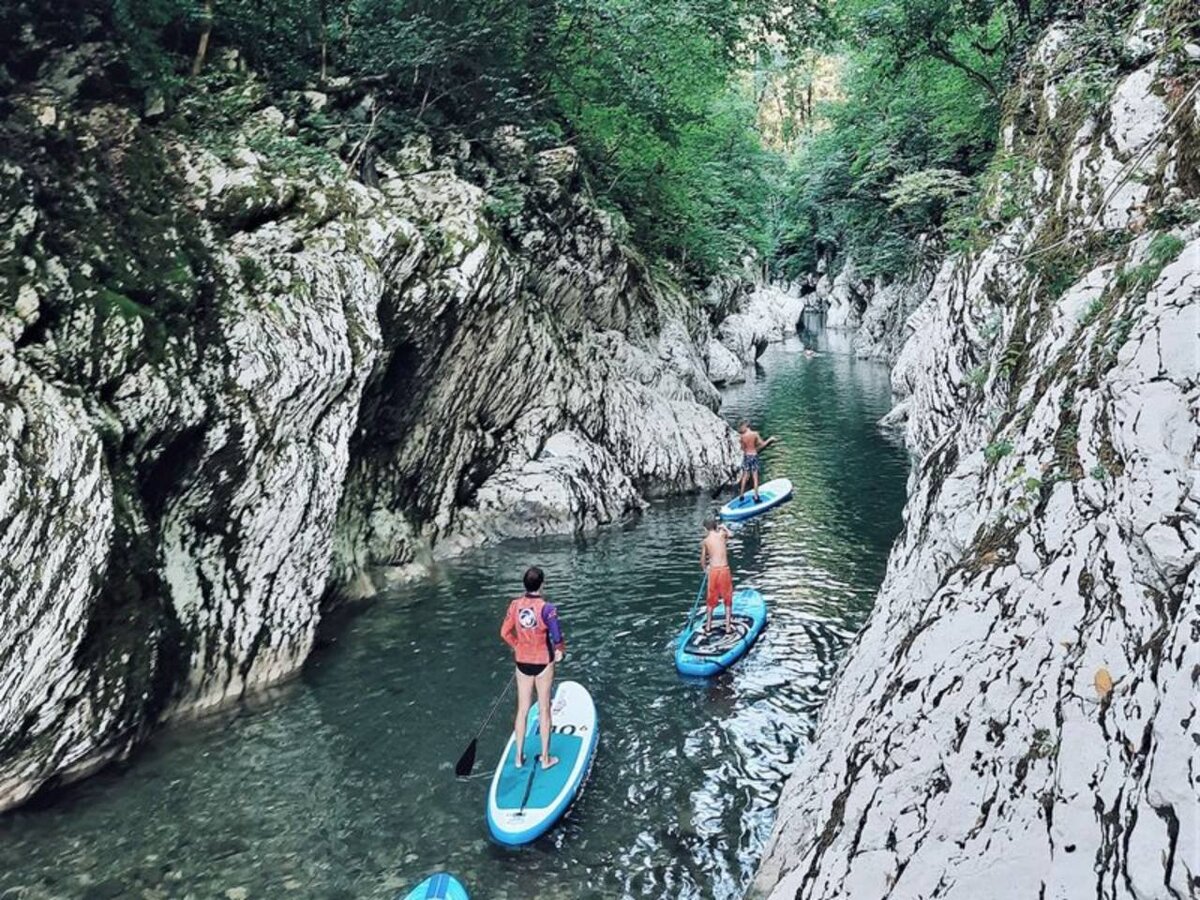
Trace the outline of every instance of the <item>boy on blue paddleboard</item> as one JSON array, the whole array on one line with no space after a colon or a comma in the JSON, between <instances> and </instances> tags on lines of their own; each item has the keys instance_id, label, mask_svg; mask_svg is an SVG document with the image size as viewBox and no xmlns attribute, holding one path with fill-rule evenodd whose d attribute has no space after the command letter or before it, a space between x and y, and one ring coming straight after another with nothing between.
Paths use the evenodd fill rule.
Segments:
<instances>
[{"instance_id":1,"label":"boy on blue paddleboard","mask_svg":"<svg viewBox=\"0 0 1200 900\"><path fill-rule=\"evenodd\" d=\"M725 602L725 633L732 632L732 598L733 592L731 571L727 557L727 541L732 532L714 517L710 516L704 521L706 535L701 544L700 561L701 568L707 572L706 616L703 632L707 636L711 631L713 611L719 602Z\"/></svg>"},{"instance_id":2,"label":"boy on blue paddleboard","mask_svg":"<svg viewBox=\"0 0 1200 900\"><path fill-rule=\"evenodd\" d=\"M738 503L742 501L745 493L747 480L752 477L753 483L753 495L755 503L760 502L759 492L760 466L758 454L763 450L777 442L777 437L771 437L764 440L757 431L753 430L748 422L743 419L738 426L739 442L744 455L740 478Z\"/></svg>"},{"instance_id":3,"label":"boy on blue paddleboard","mask_svg":"<svg viewBox=\"0 0 1200 900\"><path fill-rule=\"evenodd\" d=\"M512 647L516 663L517 707L514 728L516 751L516 765L519 769L525 764L524 745L528 714L531 706L533 693L536 687L541 745L540 761L543 769L549 769L560 761L549 754L551 728L551 697L555 663L563 659L565 644L555 605L547 602L541 594L544 575L540 568L531 565L524 574L524 594L511 601L500 631L501 638Z\"/></svg>"}]
</instances>

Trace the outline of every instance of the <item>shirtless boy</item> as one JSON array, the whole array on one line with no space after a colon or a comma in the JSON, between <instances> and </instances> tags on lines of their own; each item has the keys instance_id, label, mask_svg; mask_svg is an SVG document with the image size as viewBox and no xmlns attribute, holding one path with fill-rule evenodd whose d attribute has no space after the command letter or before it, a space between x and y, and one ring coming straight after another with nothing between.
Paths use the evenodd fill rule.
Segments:
<instances>
[{"instance_id":1,"label":"shirtless boy","mask_svg":"<svg viewBox=\"0 0 1200 900\"><path fill-rule=\"evenodd\" d=\"M706 618L703 631L707 636L711 631L713 611L719 601L725 603L725 631L729 634L732 630L732 579L727 557L727 540L731 533L724 525L718 523L714 517L709 517L705 522L706 536L701 543L700 562L702 570L707 570Z\"/></svg>"},{"instance_id":2,"label":"shirtless boy","mask_svg":"<svg viewBox=\"0 0 1200 900\"><path fill-rule=\"evenodd\" d=\"M754 502L759 502L759 491L760 465L758 455L761 451L777 442L777 437L771 437L764 440L759 433L751 428L748 422L742 421L738 427L740 445L744 455L739 486L739 503L744 497L747 480L752 477Z\"/></svg>"}]
</instances>

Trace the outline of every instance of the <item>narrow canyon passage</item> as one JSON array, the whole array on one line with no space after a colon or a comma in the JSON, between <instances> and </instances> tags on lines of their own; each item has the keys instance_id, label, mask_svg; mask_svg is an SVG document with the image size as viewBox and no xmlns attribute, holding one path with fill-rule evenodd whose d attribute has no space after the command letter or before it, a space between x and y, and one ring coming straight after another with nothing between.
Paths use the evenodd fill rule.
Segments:
<instances>
[{"instance_id":1,"label":"narrow canyon passage","mask_svg":"<svg viewBox=\"0 0 1200 900\"><path fill-rule=\"evenodd\" d=\"M834 352L807 358L795 339L769 350L752 380L725 393L724 416L747 417L783 442L765 458L768 476L787 475L796 482L795 498L781 509L739 529L732 545L735 584L757 586L769 599L771 620L762 639L733 671L708 683L689 683L676 676L669 649L699 584L696 554L701 518L713 505L706 496L654 504L639 521L589 537L509 542L469 553L368 607L276 697L226 723L182 727L162 733L133 762L0 820L0 894L24 897L389 897L427 871L446 866L485 897L736 897L748 886L768 835L785 773L808 734L844 649L869 611L903 505L906 456L874 424L889 404L887 369ZM522 568L532 561L548 571L547 594L560 603L570 653L559 677L584 681L597 700L602 738L594 770L580 802L548 836L523 853L506 852L489 843L483 819L484 796L510 716L508 700L483 737L474 779L455 781L452 763L510 671L497 623Z\"/></svg>"}]
</instances>

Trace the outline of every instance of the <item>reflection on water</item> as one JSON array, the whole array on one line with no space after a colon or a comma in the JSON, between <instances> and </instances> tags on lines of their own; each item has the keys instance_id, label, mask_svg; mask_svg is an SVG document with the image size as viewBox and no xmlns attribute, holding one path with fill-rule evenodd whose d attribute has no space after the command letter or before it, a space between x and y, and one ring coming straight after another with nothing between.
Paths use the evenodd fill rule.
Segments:
<instances>
[{"instance_id":1,"label":"reflection on water","mask_svg":"<svg viewBox=\"0 0 1200 900\"><path fill-rule=\"evenodd\" d=\"M483 898L736 897L748 885L770 828L781 782L806 741L843 650L867 615L901 517L906 460L873 425L889 402L886 369L839 355L805 356L798 341L769 351L753 380L726 393L725 412L783 440L764 456L765 478L787 475L796 483L794 499L760 520L739 526L731 548L736 585L754 585L767 596L771 620L757 645L730 673L709 682L680 680L673 669L671 646L697 590L700 521L717 504L704 497L658 503L638 521L588 537L513 542L472 552L372 605L310 662L301 678L268 703L222 722L167 731L122 771L112 770L46 802L0 819L0 897L208 897L385 898L437 867L453 870ZM483 817L487 780L510 726L509 702L481 738L477 778L455 781L453 763L510 671L497 626L524 566L534 561L547 570L547 593L560 604L570 655L560 674L586 683L597 701L602 738L590 783L560 827L526 850L507 851L489 843Z\"/></svg>"}]
</instances>

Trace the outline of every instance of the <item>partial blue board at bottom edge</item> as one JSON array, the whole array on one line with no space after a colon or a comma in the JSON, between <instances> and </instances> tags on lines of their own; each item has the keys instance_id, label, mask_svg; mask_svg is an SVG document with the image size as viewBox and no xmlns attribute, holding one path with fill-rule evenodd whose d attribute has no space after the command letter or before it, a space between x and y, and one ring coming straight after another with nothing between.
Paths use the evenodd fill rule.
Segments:
<instances>
[{"instance_id":1,"label":"partial blue board at bottom edge","mask_svg":"<svg viewBox=\"0 0 1200 900\"><path fill-rule=\"evenodd\" d=\"M454 876L447 873L436 873L427 878L402 897L397 897L397 900L470 900L465 887Z\"/></svg>"}]
</instances>

